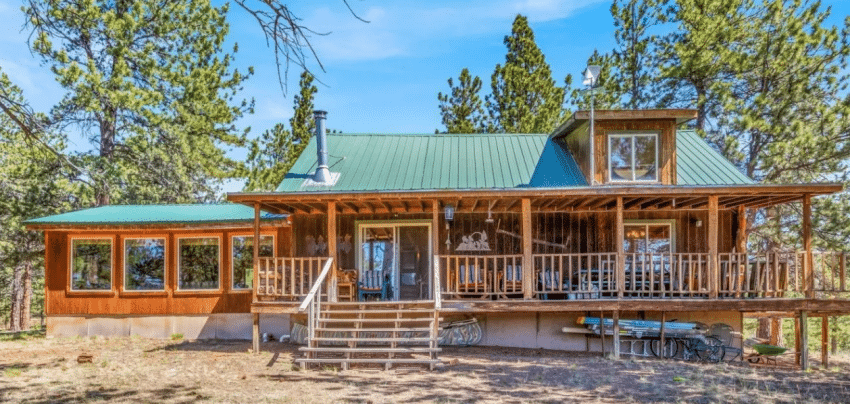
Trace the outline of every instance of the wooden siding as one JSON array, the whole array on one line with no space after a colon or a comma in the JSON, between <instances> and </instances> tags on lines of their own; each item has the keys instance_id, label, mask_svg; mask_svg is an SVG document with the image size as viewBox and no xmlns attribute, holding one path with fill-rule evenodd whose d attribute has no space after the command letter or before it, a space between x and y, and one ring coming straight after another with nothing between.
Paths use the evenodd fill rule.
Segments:
<instances>
[{"instance_id":1,"label":"wooden siding","mask_svg":"<svg viewBox=\"0 0 850 404\"><path fill-rule=\"evenodd\" d=\"M164 230L160 229L127 231L81 231L72 233L63 231L46 231L46 257L47 261L45 289L46 315L182 315L224 313L249 313L252 296L251 290L232 290L231 267L231 235L252 235L253 228L202 230ZM110 237L113 241L113 265L112 290L105 292L69 291L69 241L71 237ZM220 289L212 291L177 291L177 239L182 236L208 236L221 237ZM157 236L166 238L166 251L165 290L154 292L124 291L123 241L126 237ZM262 235L274 234L278 256L290 256L290 227L263 228Z\"/></svg>"}]
</instances>

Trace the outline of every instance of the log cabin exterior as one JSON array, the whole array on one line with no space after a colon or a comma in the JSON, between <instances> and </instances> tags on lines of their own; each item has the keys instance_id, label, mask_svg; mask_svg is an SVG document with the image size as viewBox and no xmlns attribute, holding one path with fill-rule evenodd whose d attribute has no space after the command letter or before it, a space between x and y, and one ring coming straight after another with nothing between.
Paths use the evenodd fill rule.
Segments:
<instances>
[{"instance_id":1,"label":"log cabin exterior","mask_svg":"<svg viewBox=\"0 0 850 404\"><path fill-rule=\"evenodd\" d=\"M679 128L697 114L692 110L597 111L593 135L586 111L579 111L551 134L397 135L324 134L324 112L317 111L317 133L275 192L228 194L229 205L219 205L205 215L194 207L104 207L29 221L30 228L44 230L47 248L46 305L49 334L98 333L113 326L116 333L161 336L177 331L191 337L252 337L257 351L261 333L289 334L296 323L308 332L307 361L315 360L332 311L357 313L363 326L363 309L398 314L394 323L419 321L432 366L439 350L435 340L440 319L477 318L482 324L481 344L490 345L621 352L619 335L612 346L560 331L588 313L606 313L614 318L665 319L669 312L682 321L721 322L740 332L745 313L780 312L803 316L850 312L843 253L812 250L811 198L842 191L841 184L757 185L692 131ZM802 245L765 252L748 252L744 235L747 211L788 203L803 204ZM164 246L161 281L151 283L150 291L128 290L128 275L149 274L126 263L144 248L127 247L128 240L157 240ZM74 253L90 247L105 254L104 239L111 247L109 285L83 291L85 276L75 275ZM219 253L218 274L194 283L179 267L193 268L203 251ZM349 359L358 341L344 338ZM389 359L402 350L393 342ZM423 312L424 318L407 318L407 313ZM246 248L254 249L248 269ZM232 268L241 261L238 277Z\"/></svg>"}]
</instances>

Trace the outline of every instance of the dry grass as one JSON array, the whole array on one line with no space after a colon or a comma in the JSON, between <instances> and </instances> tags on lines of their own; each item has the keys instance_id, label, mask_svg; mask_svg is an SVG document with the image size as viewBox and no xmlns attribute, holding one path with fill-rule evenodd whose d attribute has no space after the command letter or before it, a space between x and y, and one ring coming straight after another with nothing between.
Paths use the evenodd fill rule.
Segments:
<instances>
[{"instance_id":1,"label":"dry grass","mask_svg":"<svg viewBox=\"0 0 850 404\"><path fill-rule=\"evenodd\" d=\"M249 354L250 342L200 341L159 341L136 338L108 338L66 339L26 338L0 342L0 400L6 402L45 403L56 402L158 402L174 403L209 402L260 403L264 402L319 403L344 402L374 403L393 402L411 403L556 402L634 402L705 403L724 402L763 403L768 402L791 403L805 402L834 403L850 401L850 363L836 358L837 366L827 371L800 372L788 370L756 369L743 365L711 365L651 360L607 360L594 355L538 350L495 348L448 348L441 357L447 362L458 362L433 372L418 370L353 370L342 372L333 368L305 371L293 367L292 361L297 352L292 344L266 343L260 356ZM89 364L78 364L76 358L82 353L92 353L95 359Z\"/></svg>"}]
</instances>

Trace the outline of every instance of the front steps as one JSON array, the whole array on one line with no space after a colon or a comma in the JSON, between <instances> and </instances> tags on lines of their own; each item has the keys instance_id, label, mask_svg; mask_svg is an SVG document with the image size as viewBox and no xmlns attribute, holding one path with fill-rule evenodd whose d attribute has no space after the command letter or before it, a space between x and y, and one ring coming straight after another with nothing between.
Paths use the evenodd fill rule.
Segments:
<instances>
[{"instance_id":1,"label":"front steps","mask_svg":"<svg viewBox=\"0 0 850 404\"><path fill-rule=\"evenodd\" d=\"M314 338L307 337L306 346L298 348L305 354L294 361L306 369L313 364L338 366L344 370L350 369L351 365L366 366L382 365L384 369L389 369L396 365L427 365L432 371L440 361L438 357L440 350L438 344L440 319L433 302L342 302L338 303L322 303Z\"/></svg>"}]
</instances>

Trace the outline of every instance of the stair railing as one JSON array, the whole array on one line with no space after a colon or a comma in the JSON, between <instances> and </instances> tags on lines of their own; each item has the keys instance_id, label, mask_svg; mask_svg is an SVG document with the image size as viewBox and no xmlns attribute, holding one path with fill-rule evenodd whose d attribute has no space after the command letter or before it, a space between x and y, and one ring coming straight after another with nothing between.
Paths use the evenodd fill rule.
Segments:
<instances>
[{"instance_id":1,"label":"stair railing","mask_svg":"<svg viewBox=\"0 0 850 404\"><path fill-rule=\"evenodd\" d=\"M307 311L307 322L308 334L307 341L309 347L315 347L316 327L317 329L321 310L322 294L323 286L333 265L333 258L329 258L325 263L320 274L316 279L311 289L299 307L297 312L302 312ZM308 357L311 357L312 352L308 352Z\"/></svg>"}]
</instances>

